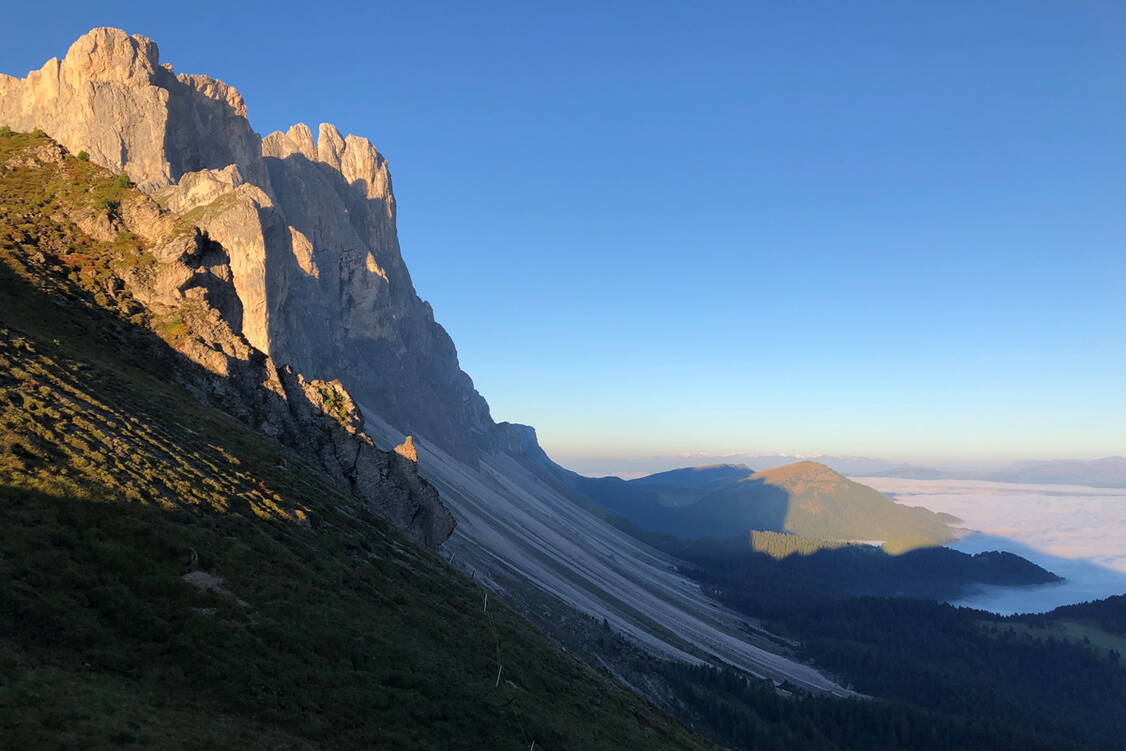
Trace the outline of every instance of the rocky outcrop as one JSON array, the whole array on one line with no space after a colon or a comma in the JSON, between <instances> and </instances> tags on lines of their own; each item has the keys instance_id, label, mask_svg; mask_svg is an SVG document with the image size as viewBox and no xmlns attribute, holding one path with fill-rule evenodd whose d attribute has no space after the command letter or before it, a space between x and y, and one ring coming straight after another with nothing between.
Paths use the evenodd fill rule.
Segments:
<instances>
[{"instance_id":1,"label":"rocky outcrop","mask_svg":"<svg viewBox=\"0 0 1126 751\"><path fill-rule=\"evenodd\" d=\"M236 164L252 170L255 180L267 180L260 164L258 141L245 119L245 106L236 89L204 76L175 76L170 67L160 65L157 43L138 35L131 36L118 29L97 28L76 40L63 60L53 58L23 80L0 74L0 120L16 130L42 129L72 152L87 151L93 161L115 171L125 171L144 190L173 183L187 172Z\"/></svg>"},{"instance_id":2,"label":"rocky outcrop","mask_svg":"<svg viewBox=\"0 0 1126 751\"><path fill-rule=\"evenodd\" d=\"M538 469L549 470L548 475L556 466L538 443L538 438L534 427L518 423L502 422L497 424L494 433L497 448L501 449L515 457Z\"/></svg>"},{"instance_id":3,"label":"rocky outcrop","mask_svg":"<svg viewBox=\"0 0 1126 751\"><path fill-rule=\"evenodd\" d=\"M406 436L403 442L394 448L394 452L412 462L417 463L418 459L417 450L413 440L413 436Z\"/></svg>"},{"instance_id":4,"label":"rocky outcrop","mask_svg":"<svg viewBox=\"0 0 1126 751\"><path fill-rule=\"evenodd\" d=\"M367 510L388 520L422 544L436 548L454 530L453 518L441 502L435 489L419 476L417 463L395 452L379 450L364 429L364 418L341 381L310 379L289 366L280 366L239 331L245 313L230 258L224 246L185 218L163 210L151 197L135 191L125 191L114 213L62 202L51 217L55 223L74 225L82 234L110 243L129 232L144 244L143 262L100 268L102 293L116 299L126 295L141 306L147 320L177 354L172 363L178 381L201 400L214 405L278 441L360 500ZM56 144L45 139L38 144L18 151L0 165L0 170L16 166L34 173L46 184L57 180L67 154ZM185 189L209 190L202 176L186 181ZM216 173L237 183L238 172L233 168ZM167 348L155 348L154 357L167 358Z\"/></svg>"},{"instance_id":5,"label":"rocky outcrop","mask_svg":"<svg viewBox=\"0 0 1126 751\"><path fill-rule=\"evenodd\" d=\"M19 130L42 129L73 152L87 151L91 160L114 171L122 171L165 206L189 218L225 248L241 315L231 326L257 348L311 378L339 379L361 404L403 432L423 436L473 465L481 448L495 444L495 429L486 403L459 367L455 347L428 304L418 298L398 246L393 190L387 162L367 139L340 133L333 125L321 124L316 135L304 124L261 138L249 127L244 100L235 88L207 76L174 74L150 39L102 27L76 40L63 60L53 59L23 79L0 75L0 123Z\"/></svg>"},{"instance_id":6,"label":"rocky outcrop","mask_svg":"<svg viewBox=\"0 0 1126 751\"><path fill-rule=\"evenodd\" d=\"M283 230L270 197L264 190L245 181L238 166L232 164L221 170L202 170L184 175L178 185L154 192L159 201L170 209L206 229L209 235L229 250L233 285L244 308L241 331L255 347L265 352L270 352L266 265L269 237L279 235Z\"/></svg>"}]
</instances>

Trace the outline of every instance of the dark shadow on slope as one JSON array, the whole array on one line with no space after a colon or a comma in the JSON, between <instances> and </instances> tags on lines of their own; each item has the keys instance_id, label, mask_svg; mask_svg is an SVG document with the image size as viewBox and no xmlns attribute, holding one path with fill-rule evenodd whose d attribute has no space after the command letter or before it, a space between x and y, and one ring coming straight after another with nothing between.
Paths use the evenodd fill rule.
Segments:
<instances>
[{"instance_id":1,"label":"dark shadow on slope","mask_svg":"<svg viewBox=\"0 0 1126 751\"><path fill-rule=\"evenodd\" d=\"M683 561L681 569L721 602L749 616L764 620L773 633L800 640L800 652L865 694L906 702L958 718L961 727L999 721L1064 740L1080 739L1075 748L1113 748L1122 715L1123 671L1103 653L1077 641L1064 642L1010 631L1008 618L939 603L978 581L1024 585L1030 591L1052 575L1013 554L986 553L972 556L945 548L929 548L894 556L866 545L778 557L749 551L744 540L689 541L649 534L621 522L622 528ZM1025 741L1014 747L1031 748ZM986 747L980 742L966 748Z\"/></svg>"},{"instance_id":2,"label":"dark shadow on slope","mask_svg":"<svg viewBox=\"0 0 1126 751\"><path fill-rule=\"evenodd\" d=\"M0 661L6 699L0 713L4 737L30 749L57 745L61 716L72 743L113 746L183 738L199 747L364 748L415 745L456 748L525 747L534 739L546 747L607 748L640 743L659 726L669 748L700 748L670 721L556 652L543 636L498 601L482 616L479 589L419 547L409 545L380 519L347 502L324 470L305 465L320 457L292 453L259 432L255 414L244 414L245 425L214 406L241 402L244 388L260 390L259 372L238 382L202 368L144 327L123 320L71 280L36 264L34 284L11 270L33 260L6 248L0 259L0 379L5 421L0 440ZM195 567L232 593L196 591L180 578ZM498 639L506 682L495 686ZM269 407L273 397L259 395L243 408ZM309 427L315 436L334 435L330 423Z\"/></svg>"},{"instance_id":3,"label":"dark shadow on slope","mask_svg":"<svg viewBox=\"0 0 1126 751\"><path fill-rule=\"evenodd\" d=\"M755 479L740 480L742 491L730 498L721 496L684 506L671 506L664 503L672 486L639 484L614 477L590 478L556 467L556 475L572 488L612 515L624 518L641 529L651 533L672 535L683 539L726 538L741 530L760 529L783 531L790 504L789 494L784 490Z\"/></svg>"},{"instance_id":4,"label":"dark shadow on slope","mask_svg":"<svg viewBox=\"0 0 1126 751\"><path fill-rule=\"evenodd\" d=\"M829 540L874 540L891 542L903 549L943 543L956 537L949 524L952 519L925 509L902 505L872 489L832 473L834 483L828 492L808 491L796 494L764 473L744 472L701 484L680 486L667 482L626 481L616 477L588 478L552 465L547 470L604 509L649 532L672 535L683 539L728 538L753 530L787 532ZM816 472L831 472L826 467Z\"/></svg>"},{"instance_id":5,"label":"dark shadow on slope","mask_svg":"<svg viewBox=\"0 0 1126 751\"><path fill-rule=\"evenodd\" d=\"M955 599L981 585L1033 588L1059 581L1055 574L1014 554L992 551L971 555L944 547L926 547L895 555L870 545L825 546L826 542L775 534L777 544L809 542L809 553L772 549L755 549L747 538L701 539L689 540L643 530L620 518L610 520L625 531L682 562L682 570L737 610L762 617L772 617L798 607L858 596L912 597L939 600Z\"/></svg>"},{"instance_id":6,"label":"dark shadow on slope","mask_svg":"<svg viewBox=\"0 0 1126 751\"><path fill-rule=\"evenodd\" d=\"M729 537L732 533L753 530L786 531L788 521L794 513L795 498L785 489L769 483L758 477L744 477L707 495L693 505L680 510L680 537Z\"/></svg>"},{"instance_id":7,"label":"dark shadow on slope","mask_svg":"<svg viewBox=\"0 0 1126 751\"><path fill-rule=\"evenodd\" d=\"M655 748L703 749L667 717L558 652L544 637L501 602L490 602L487 616L481 610L481 589L431 556L347 514L332 512L332 489L308 477L288 500L314 508L328 524L314 530L199 506L168 509L122 499L95 500L0 484L0 653L5 701L0 703L0 726L6 741L28 748L186 745L203 748L452 748L527 747L533 740L553 748L612 748L651 742L654 726L663 734ZM259 476L272 486L293 471L272 467ZM497 652L503 655L505 683L495 686ZM215 588L205 590L182 578L192 573ZM241 459L249 458L221 436L215 437Z\"/></svg>"}]
</instances>

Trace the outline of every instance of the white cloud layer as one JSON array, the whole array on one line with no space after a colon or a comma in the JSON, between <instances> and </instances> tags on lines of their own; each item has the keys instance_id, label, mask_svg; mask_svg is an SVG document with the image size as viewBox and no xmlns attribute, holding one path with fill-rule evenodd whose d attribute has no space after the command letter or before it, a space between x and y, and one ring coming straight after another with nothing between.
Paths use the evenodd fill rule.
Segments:
<instances>
[{"instance_id":1,"label":"white cloud layer","mask_svg":"<svg viewBox=\"0 0 1126 751\"><path fill-rule=\"evenodd\" d=\"M957 603L1002 613L1047 611L1061 605L1126 593L1126 489L1108 489L1080 486L1038 485L976 481L935 480L931 481L871 477L854 479L895 497L900 502L951 514L962 519L965 527L976 532L951 546L972 554L986 550L1006 550L1020 555L1067 579L1066 583L1041 587L988 587Z\"/></svg>"}]
</instances>

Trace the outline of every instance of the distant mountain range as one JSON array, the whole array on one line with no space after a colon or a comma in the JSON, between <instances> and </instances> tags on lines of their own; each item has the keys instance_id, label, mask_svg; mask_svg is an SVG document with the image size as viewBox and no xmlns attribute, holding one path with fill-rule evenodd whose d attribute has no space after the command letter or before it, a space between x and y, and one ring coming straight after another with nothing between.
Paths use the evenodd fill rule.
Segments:
<instances>
[{"instance_id":1,"label":"distant mountain range","mask_svg":"<svg viewBox=\"0 0 1126 751\"><path fill-rule=\"evenodd\" d=\"M1073 484L1100 487L1126 488L1126 457L1113 456L1095 460L1086 461L1078 460L1033 461L1019 463L979 478L996 481L1055 484Z\"/></svg>"},{"instance_id":2,"label":"distant mountain range","mask_svg":"<svg viewBox=\"0 0 1126 751\"><path fill-rule=\"evenodd\" d=\"M570 456L553 451L556 460L581 474L594 477L615 475L627 479L634 479L676 468L704 465L711 466L722 463L732 465L744 465L760 471L801 461L816 461L846 475L868 475L888 469L902 463L881 458L819 454L815 455L735 453L716 454L702 453L692 453L661 455L645 457L594 457Z\"/></svg>"},{"instance_id":3,"label":"distant mountain range","mask_svg":"<svg viewBox=\"0 0 1126 751\"><path fill-rule=\"evenodd\" d=\"M727 466L745 466L761 471L801 461L815 461L849 477L888 477L925 480L955 479L1026 483L1084 485L1094 487L1126 488L1126 457L1113 456L1092 460L1032 460L991 467L937 467L873 457L825 455L803 456L780 454L763 455L741 454L709 455L700 454L639 458L573 459L563 462L573 469L587 475L615 475L628 479L651 475L678 465L686 467L696 462L708 467L716 466L721 461Z\"/></svg>"},{"instance_id":4,"label":"distant mountain range","mask_svg":"<svg viewBox=\"0 0 1126 751\"><path fill-rule=\"evenodd\" d=\"M566 479L575 488L604 509L645 530L686 539L735 537L752 530L783 532L827 540L859 540L940 543L954 539L956 532L950 525L959 520L921 508L902 505L871 488L850 480L822 463L803 461L757 472L742 464L725 464L672 470L628 481L617 478L588 478L570 474Z\"/></svg>"},{"instance_id":5,"label":"distant mountain range","mask_svg":"<svg viewBox=\"0 0 1126 751\"><path fill-rule=\"evenodd\" d=\"M1126 457L1114 456L1095 460L1047 460L1019 462L997 470L973 472L958 472L913 465L899 465L878 472L866 473L866 476L930 480L954 479L1020 483L1083 485L1093 487L1126 488Z\"/></svg>"}]
</instances>

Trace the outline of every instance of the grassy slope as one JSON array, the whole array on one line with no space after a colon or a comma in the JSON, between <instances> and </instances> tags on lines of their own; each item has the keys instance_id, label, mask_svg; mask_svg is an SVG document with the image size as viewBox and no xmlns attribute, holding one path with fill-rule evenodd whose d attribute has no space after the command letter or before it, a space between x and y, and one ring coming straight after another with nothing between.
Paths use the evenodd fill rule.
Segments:
<instances>
[{"instance_id":1,"label":"grassy slope","mask_svg":"<svg viewBox=\"0 0 1126 751\"><path fill-rule=\"evenodd\" d=\"M97 206L113 178L68 158L60 187L37 182L25 171L0 169L0 549L0 735L12 747L117 748L128 744L164 748L528 748L614 748L692 749L706 747L662 714L561 654L521 618L495 602L482 614L482 592L433 555L412 545L270 441L178 389L162 371L159 340L137 330L145 315L123 297L105 297L105 262L136 251L134 240L100 244L47 217L78 188ZM195 552L200 569L223 579L224 592L202 593L183 581ZM28 136L0 136L0 153L35 142ZM501 685L495 687L498 655L504 667ZM48 266L31 261L43 252Z\"/></svg>"}]
</instances>

